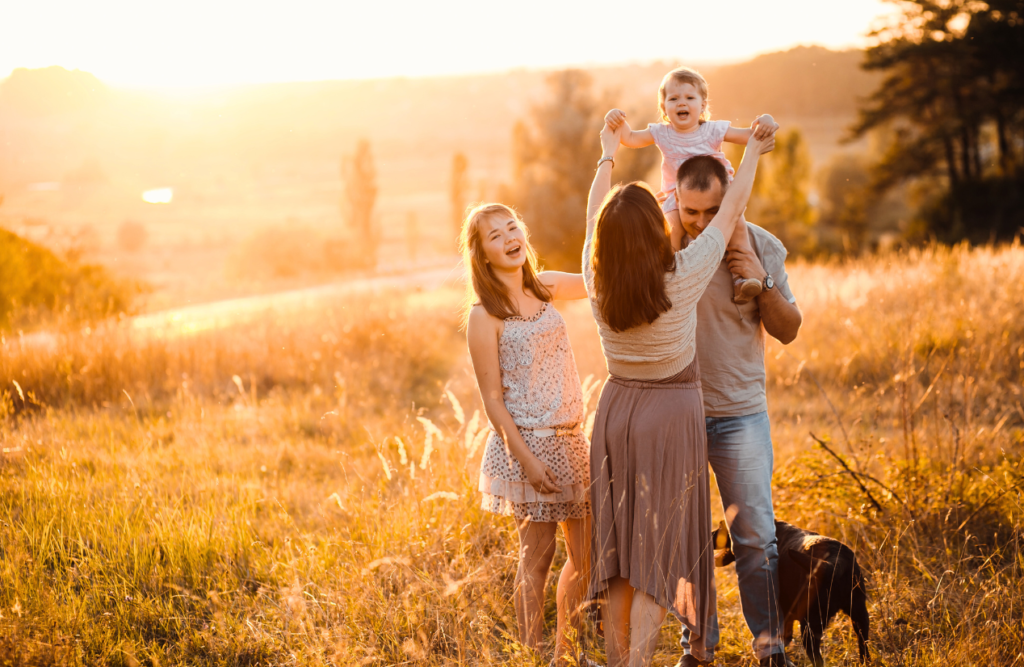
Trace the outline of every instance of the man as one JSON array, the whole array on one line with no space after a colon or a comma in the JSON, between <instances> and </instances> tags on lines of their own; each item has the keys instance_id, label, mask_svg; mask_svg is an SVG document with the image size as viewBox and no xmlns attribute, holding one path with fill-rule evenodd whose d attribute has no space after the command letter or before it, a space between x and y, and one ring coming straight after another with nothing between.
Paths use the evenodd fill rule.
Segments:
<instances>
[{"instance_id":1,"label":"man","mask_svg":"<svg viewBox=\"0 0 1024 667\"><path fill-rule=\"evenodd\" d=\"M697 352L704 397L709 462L716 477L732 537L743 613L753 637L753 650L762 667L786 667L787 663L782 636L782 616L778 602L777 550L771 492L773 453L767 408L764 357L764 331L786 345L795 339L803 320L789 287L784 262L787 252L781 241L763 229L747 223L752 250L730 249L697 306ZM712 156L698 156L685 161L678 170L676 194L681 222L687 239L698 237L715 217L729 183L724 165ZM761 278L765 289L755 300L744 304L733 303L733 274ZM688 633L684 627L682 656L677 667L694 667L704 664L689 654ZM718 644L717 621L708 636L710 646Z\"/></svg>"}]
</instances>

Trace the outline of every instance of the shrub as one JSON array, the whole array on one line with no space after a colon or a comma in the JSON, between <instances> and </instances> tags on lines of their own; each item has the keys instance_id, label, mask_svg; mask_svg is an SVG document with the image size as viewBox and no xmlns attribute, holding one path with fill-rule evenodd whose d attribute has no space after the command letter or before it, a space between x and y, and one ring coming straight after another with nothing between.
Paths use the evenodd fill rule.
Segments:
<instances>
[{"instance_id":1,"label":"shrub","mask_svg":"<svg viewBox=\"0 0 1024 667\"><path fill-rule=\"evenodd\" d=\"M77 322L97 320L129 310L142 286L114 278L102 267L63 259L47 249L6 230L0 229L0 330L51 323L56 320Z\"/></svg>"}]
</instances>

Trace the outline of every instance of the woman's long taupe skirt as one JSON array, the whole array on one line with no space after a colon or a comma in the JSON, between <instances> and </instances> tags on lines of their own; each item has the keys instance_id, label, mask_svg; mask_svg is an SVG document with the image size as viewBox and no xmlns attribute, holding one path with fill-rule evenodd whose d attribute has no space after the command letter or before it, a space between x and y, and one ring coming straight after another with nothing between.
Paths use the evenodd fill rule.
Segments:
<instances>
[{"instance_id":1,"label":"woman's long taupe skirt","mask_svg":"<svg viewBox=\"0 0 1024 667\"><path fill-rule=\"evenodd\" d=\"M703 642L711 623L716 621L716 606L706 431L697 359L676 376L659 381L639 381L611 377L603 389L597 410L591 444L591 501L594 525L592 549L593 566L592 595L599 596L614 576L628 579L631 586L652 596L660 606L673 612L691 630L690 645L696 657L703 659Z\"/></svg>"}]
</instances>

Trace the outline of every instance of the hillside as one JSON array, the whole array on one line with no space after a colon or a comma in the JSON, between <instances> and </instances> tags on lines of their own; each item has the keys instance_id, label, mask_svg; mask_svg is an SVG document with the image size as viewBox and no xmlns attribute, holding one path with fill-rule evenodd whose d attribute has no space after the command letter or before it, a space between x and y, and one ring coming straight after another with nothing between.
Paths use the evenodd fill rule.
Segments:
<instances>
[{"instance_id":1,"label":"hillside","mask_svg":"<svg viewBox=\"0 0 1024 667\"><path fill-rule=\"evenodd\" d=\"M473 198L493 196L497 185L509 177L511 129L545 93L545 71L519 71L473 76L274 84L183 92L125 90L106 87L89 74L54 68L17 72L0 84L0 190L6 197L0 224L34 238L75 233L98 259L161 284L175 281L185 272L202 285L221 277L224 256L256 229L273 225L330 230L340 226L340 159L363 136L371 141L380 183L378 208L386 242L390 239L394 252L404 252L408 221L413 219L425 254L451 251L447 192L451 155L460 150L468 156ZM854 114L857 97L871 91L873 79L858 70L860 54L813 47L762 56L743 64L702 68L710 82L714 115L747 124L757 112L770 111L783 124L804 127L817 161L830 154ZM641 119L655 116L657 83L673 63L656 63L592 69L595 92ZM139 222L148 229L149 247L133 255L115 245L116 228L127 220ZM173 186L174 202L161 207L141 201L142 190Z\"/></svg>"}]
</instances>

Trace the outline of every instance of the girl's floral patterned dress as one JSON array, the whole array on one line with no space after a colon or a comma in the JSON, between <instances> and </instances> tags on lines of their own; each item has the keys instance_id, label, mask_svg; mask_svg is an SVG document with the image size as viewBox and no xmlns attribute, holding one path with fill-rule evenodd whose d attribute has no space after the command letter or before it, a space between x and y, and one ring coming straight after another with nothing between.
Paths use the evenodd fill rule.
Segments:
<instances>
[{"instance_id":1,"label":"girl's floral patterned dress","mask_svg":"<svg viewBox=\"0 0 1024 667\"><path fill-rule=\"evenodd\" d=\"M521 465L508 451L501 436L492 430L485 447L480 475L479 489L483 494L482 509L499 514L512 515L519 521L560 522L570 518L583 518L590 514L589 487L589 444L579 427L584 411L581 386L565 323L558 311L547 302L530 318L514 317L504 320L504 330L499 342L500 365L505 404L530 451L554 471L561 487L561 493L539 494L529 483ZM534 430L554 429L560 432L554 435L536 435Z\"/></svg>"}]
</instances>

